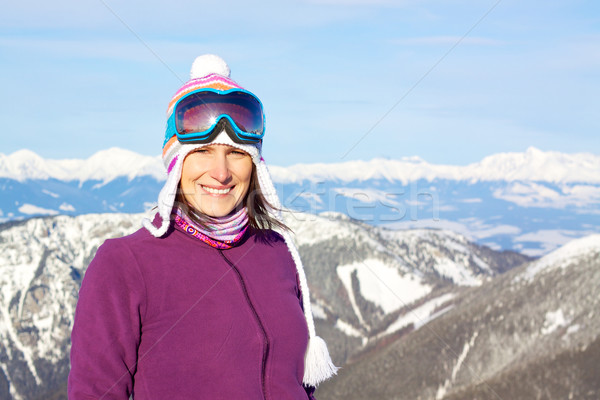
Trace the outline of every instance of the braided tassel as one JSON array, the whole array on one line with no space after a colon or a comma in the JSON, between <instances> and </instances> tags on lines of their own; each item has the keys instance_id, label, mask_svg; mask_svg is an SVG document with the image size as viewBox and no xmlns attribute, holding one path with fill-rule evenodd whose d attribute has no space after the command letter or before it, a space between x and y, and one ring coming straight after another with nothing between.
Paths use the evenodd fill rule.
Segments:
<instances>
[{"instance_id":1,"label":"braided tassel","mask_svg":"<svg viewBox=\"0 0 600 400\"><path fill-rule=\"evenodd\" d=\"M316 387L320 383L326 380L336 374L338 369L333 363L329 354L325 341L316 335L314 322L310 300L310 295L305 273L298 251L288 231L280 232L283 237L294 261L297 269L302 297L304 313L307 324L309 336L309 341L305 355L305 359L303 383L307 385ZM282 207L263 159L257 166L257 174L260 182L260 186L266 199L275 209L274 213L277 219L282 220L280 211Z\"/></svg>"}]
</instances>

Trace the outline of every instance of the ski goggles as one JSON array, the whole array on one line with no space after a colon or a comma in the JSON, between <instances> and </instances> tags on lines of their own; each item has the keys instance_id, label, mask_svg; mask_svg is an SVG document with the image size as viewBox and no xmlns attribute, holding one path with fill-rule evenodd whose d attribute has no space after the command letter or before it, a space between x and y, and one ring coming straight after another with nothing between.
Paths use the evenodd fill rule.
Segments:
<instances>
[{"instance_id":1,"label":"ski goggles","mask_svg":"<svg viewBox=\"0 0 600 400\"><path fill-rule=\"evenodd\" d=\"M209 88L204 88L192 92L178 101L175 105L172 113L167 122L166 136L167 140L176 134L179 142L186 144L190 143L199 144L209 143L224 129L234 142L242 144L254 144L261 141L264 135L265 123L262 104L256 96L249 92L242 89L233 89L222 91Z\"/></svg>"}]
</instances>

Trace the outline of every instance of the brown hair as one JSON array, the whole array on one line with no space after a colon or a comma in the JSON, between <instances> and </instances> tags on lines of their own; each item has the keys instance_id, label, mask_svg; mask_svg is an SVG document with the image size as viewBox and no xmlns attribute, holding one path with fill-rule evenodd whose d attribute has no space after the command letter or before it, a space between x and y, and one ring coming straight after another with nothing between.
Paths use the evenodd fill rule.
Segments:
<instances>
[{"instance_id":1,"label":"brown hair","mask_svg":"<svg viewBox=\"0 0 600 400\"><path fill-rule=\"evenodd\" d=\"M276 210L266 199L263 194L259 185L255 164L252 162L252 172L248 190L242 205L247 207L248 221L249 226L261 234L274 229L289 230L289 228L282 222L271 216L268 211L269 209ZM206 230L213 218L203 213L195 208L188 202L179 185L175 201L175 206L180 207L194 223Z\"/></svg>"}]
</instances>

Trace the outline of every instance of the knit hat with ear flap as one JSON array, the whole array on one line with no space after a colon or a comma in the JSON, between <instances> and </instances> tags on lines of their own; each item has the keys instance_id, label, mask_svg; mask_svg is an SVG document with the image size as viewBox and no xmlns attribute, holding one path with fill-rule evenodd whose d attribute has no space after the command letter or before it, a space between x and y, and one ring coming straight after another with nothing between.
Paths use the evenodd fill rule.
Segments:
<instances>
[{"instance_id":1,"label":"knit hat with ear flap","mask_svg":"<svg viewBox=\"0 0 600 400\"><path fill-rule=\"evenodd\" d=\"M282 206L261 153L262 141L255 144L241 144L233 141L225 131L218 134L212 142L201 144L185 144L178 141L177 136L167 131L163 147L162 159L167 171L167 180L158 197L158 215L162 225L156 227L150 219L144 219L143 225L154 237L161 237L165 235L171 223L171 215L182 171L183 161L189 153L202 147L214 144L223 144L238 148L249 154L256 167L256 172L261 192L267 201L273 208L269 208L270 216L283 223L281 212ZM285 230L278 230L284 239L296 266L302 295L303 308L309 334L309 341L306 353L303 383L310 386L315 386L334 375L337 371L329 355L326 344L322 338L316 336L310 301L309 290L306 277L298 251L293 242L289 232ZM170 101L167 112L167 121L171 115L177 102L196 90L205 88L223 91L242 87L230 79L230 69L223 59L214 55L202 55L194 61L191 71L191 79L178 90Z\"/></svg>"}]
</instances>

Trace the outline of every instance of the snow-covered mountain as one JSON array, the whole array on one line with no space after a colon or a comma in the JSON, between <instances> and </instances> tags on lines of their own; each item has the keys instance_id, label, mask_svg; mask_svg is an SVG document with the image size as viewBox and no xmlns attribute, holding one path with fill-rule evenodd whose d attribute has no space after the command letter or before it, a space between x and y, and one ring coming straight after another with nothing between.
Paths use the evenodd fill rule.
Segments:
<instances>
[{"instance_id":1,"label":"snow-covered mountain","mask_svg":"<svg viewBox=\"0 0 600 400\"><path fill-rule=\"evenodd\" d=\"M477 163L464 166L434 165L416 157L393 160L354 161L334 164L309 164L270 168L277 188L285 206L297 211L317 214L326 211L340 212L363 222L395 228L428 228L449 229L466 235L469 239L496 249L510 249L534 256L543 255L574 238L600 232L600 156L586 153L566 154L529 148L525 153L503 153L490 156ZM99 152L86 160L46 160L25 149L7 156L0 154L0 222L26 218L36 215L74 215L103 212L143 212L154 204L165 177L160 158L144 156L125 150L115 148Z\"/></svg>"},{"instance_id":2,"label":"snow-covered mountain","mask_svg":"<svg viewBox=\"0 0 600 400\"><path fill-rule=\"evenodd\" d=\"M7 178L21 182L32 180L44 180L53 179L63 181L77 181L82 182L95 180L107 183L119 177L126 177L131 180L137 177L151 176L158 180L164 180L166 176L160 157L143 156L134 152L118 148L112 148L107 150L99 151L86 160L77 159L55 160L46 160L30 150L21 150L9 155L0 154L0 178Z\"/></svg>"},{"instance_id":3,"label":"snow-covered mountain","mask_svg":"<svg viewBox=\"0 0 600 400\"><path fill-rule=\"evenodd\" d=\"M470 243L464 236L448 231L417 230L398 232L353 221L343 215L330 213L320 216L292 213L286 215L286 221L297 234L298 245L311 286L317 329L328 342L334 359L341 365L380 340L391 337L415 325L424 326L450 309L446 306L465 288L477 287L508 269L527 261L527 257L515 253L499 252ZM142 214L112 214L48 217L9 222L0 226L0 399L64 398L68 361L69 338L79 285L87 267L97 248L106 238L121 236L139 228Z\"/></svg>"},{"instance_id":4,"label":"snow-covered mountain","mask_svg":"<svg viewBox=\"0 0 600 400\"><path fill-rule=\"evenodd\" d=\"M434 399L438 400L499 399L529 400L534 399L600 399L600 384L598 363L600 353L600 235L591 235L571 242L538 260L491 279L478 286L459 292L438 307L433 321L429 321L427 315L421 316L428 324L422 324L419 320L396 336L368 347L343 368L336 379L325 383L318 389L321 397L335 399Z\"/></svg>"},{"instance_id":5,"label":"snow-covered mountain","mask_svg":"<svg viewBox=\"0 0 600 400\"><path fill-rule=\"evenodd\" d=\"M554 183L600 183L600 156L587 153L568 154L550 151L545 152L530 146L524 153L500 153L486 157L482 161L464 166L438 165L428 163L418 157L407 157L400 160L376 159L369 161L354 161L326 164L300 164L289 167L271 167L271 172L275 181L282 183L299 183L303 181L338 181L343 182L376 180L383 179L405 183L423 179L429 181L444 179L460 181L540 181ZM28 150L23 150L7 155L0 154L0 176L20 181L36 179L55 179L64 181L75 180L80 181L97 180L107 182L122 176L132 179L149 175L161 180L166 178L160 157L144 156L118 147L98 152L86 160L46 160Z\"/></svg>"}]
</instances>

